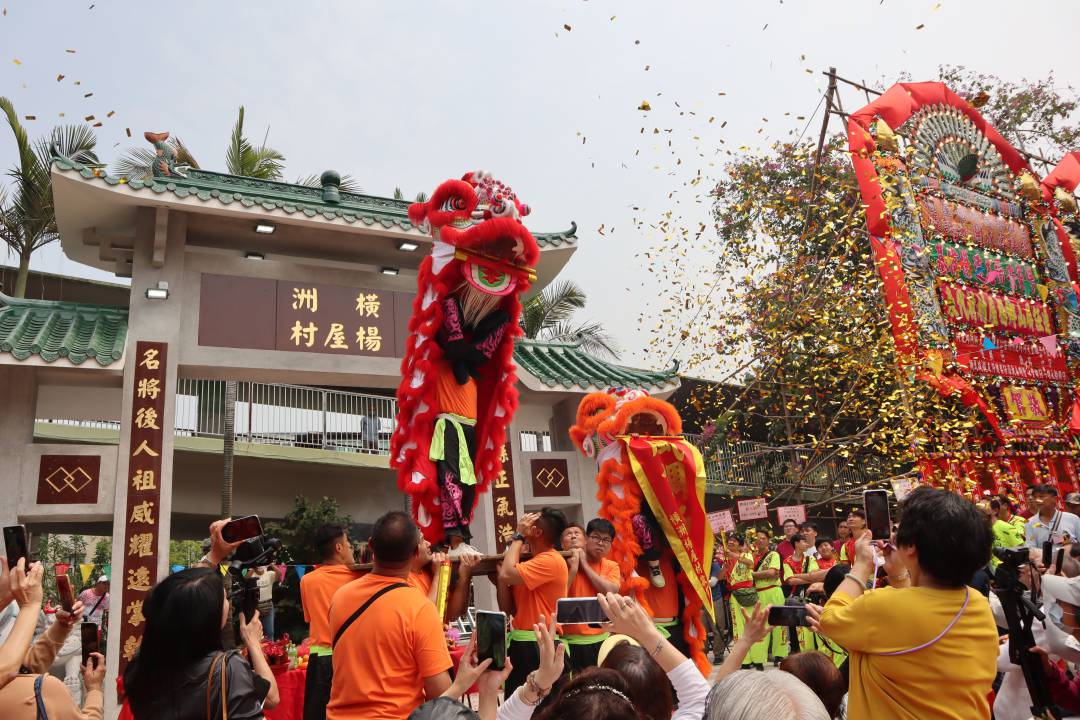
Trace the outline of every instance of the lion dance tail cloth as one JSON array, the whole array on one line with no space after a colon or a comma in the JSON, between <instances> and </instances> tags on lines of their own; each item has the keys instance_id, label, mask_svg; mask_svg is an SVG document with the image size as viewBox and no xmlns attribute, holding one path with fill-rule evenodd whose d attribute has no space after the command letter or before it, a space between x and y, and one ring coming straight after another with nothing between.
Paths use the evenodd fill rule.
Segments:
<instances>
[{"instance_id":1,"label":"lion dance tail cloth","mask_svg":"<svg viewBox=\"0 0 1080 720\"><path fill-rule=\"evenodd\" d=\"M399 488L412 497L412 514L425 537L433 543L454 535L470 538L469 526L479 493L484 492L502 468L500 455L508 424L517 406L516 374L512 359L514 337L519 335L520 295L530 287L539 253L536 241L520 220L530 212L507 186L483 172L471 172L459 180L448 180L439 186L428 201L411 205L407 214L414 224L431 230L433 253L421 262L397 398L399 406L396 429L391 440L391 466L397 471Z\"/></svg>"},{"instance_id":2,"label":"lion dance tail cloth","mask_svg":"<svg viewBox=\"0 0 1080 720\"><path fill-rule=\"evenodd\" d=\"M706 677L712 668L704 652L705 630L700 618L703 609L713 613L709 576L714 538L706 519L704 506L705 470L699 450L681 437L681 419L673 406L640 390L614 390L589 394L580 402L575 425L570 430L570 437L579 450L598 461L597 485L601 516L614 523L616 534L611 558L619 564L623 580L622 593L632 593L648 608L645 592L651 581L637 572L639 561L671 556L679 565L678 583L685 601L681 620L685 639L698 667Z\"/></svg>"}]
</instances>

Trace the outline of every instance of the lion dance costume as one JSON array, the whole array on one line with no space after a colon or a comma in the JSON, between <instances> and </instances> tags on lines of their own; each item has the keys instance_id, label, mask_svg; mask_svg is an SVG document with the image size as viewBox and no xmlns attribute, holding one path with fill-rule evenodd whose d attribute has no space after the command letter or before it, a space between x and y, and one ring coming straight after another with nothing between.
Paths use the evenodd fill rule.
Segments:
<instances>
[{"instance_id":1,"label":"lion dance costume","mask_svg":"<svg viewBox=\"0 0 1080 720\"><path fill-rule=\"evenodd\" d=\"M638 574L639 561L646 563L655 557L678 564L677 581L684 600L681 618L683 636L697 666L707 676L711 666L704 652L705 630L701 620L701 610L714 611L708 581L714 539L704 511L705 470L700 451L681 437L682 420L673 406L640 390L612 390L587 395L579 404L575 425L570 430L571 439L581 452L597 459L600 513L616 527L611 558L619 564L623 579L622 593L635 595L653 616L646 597L652 583L647 563L642 565L643 574Z\"/></svg>"},{"instance_id":2,"label":"lion dance costume","mask_svg":"<svg viewBox=\"0 0 1080 720\"><path fill-rule=\"evenodd\" d=\"M479 493L485 491L502 468L501 453L508 424L517 406L516 374L512 359L514 337L519 335L520 295L530 287L539 253L536 241L520 220L530 212L509 188L486 173L472 171L459 180L448 180L439 186L428 201L411 205L407 215L416 226L431 230L433 253L421 263L397 398L399 406L397 428L391 440L391 464L397 470L399 488L412 497L412 514L427 540L435 542L456 536L470 540L469 526Z\"/></svg>"}]
</instances>

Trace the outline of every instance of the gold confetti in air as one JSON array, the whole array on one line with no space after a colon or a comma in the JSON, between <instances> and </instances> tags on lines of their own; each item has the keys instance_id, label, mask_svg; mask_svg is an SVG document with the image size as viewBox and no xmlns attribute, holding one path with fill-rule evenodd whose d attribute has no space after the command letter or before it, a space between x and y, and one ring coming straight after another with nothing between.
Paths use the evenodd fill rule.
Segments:
<instances>
[{"instance_id":1,"label":"gold confetti in air","mask_svg":"<svg viewBox=\"0 0 1080 720\"><path fill-rule=\"evenodd\" d=\"M572 30L572 27L568 24L564 24L563 27L568 32Z\"/></svg>"},{"instance_id":2,"label":"gold confetti in air","mask_svg":"<svg viewBox=\"0 0 1080 720\"><path fill-rule=\"evenodd\" d=\"M15 58L14 60L13 58L13 63L18 66L20 66L23 64L22 63L19 59Z\"/></svg>"},{"instance_id":3,"label":"gold confetti in air","mask_svg":"<svg viewBox=\"0 0 1080 720\"><path fill-rule=\"evenodd\" d=\"M65 52L69 54L75 54L77 50L73 49L66 49Z\"/></svg>"},{"instance_id":4,"label":"gold confetti in air","mask_svg":"<svg viewBox=\"0 0 1080 720\"><path fill-rule=\"evenodd\" d=\"M37 120L36 115L26 115L25 114L24 119L30 121Z\"/></svg>"},{"instance_id":5,"label":"gold confetti in air","mask_svg":"<svg viewBox=\"0 0 1080 720\"><path fill-rule=\"evenodd\" d=\"M101 127L104 125L103 124L100 120L92 125L92 127Z\"/></svg>"},{"instance_id":6,"label":"gold confetti in air","mask_svg":"<svg viewBox=\"0 0 1080 720\"><path fill-rule=\"evenodd\" d=\"M89 115L84 117L84 120L88 122L95 120L95 116L93 115Z\"/></svg>"},{"instance_id":7,"label":"gold confetti in air","mask_svg":"<svg viewBox=\"0 0 1080 720\"><path fill-rule=\"evenodd\" d=\"M132 137L132 133L130 129L131 128L125 128L127 138L128 137Z\"/></svg>"},{"instance_id":8,"label":"gold confetti in air","mask_svg":"<svg viewBox=\"0 0 1080 720\"><path fill-rule=\"evenodd\" d=\"M916 30L920 30L924 28L925 26L925 24L920 24L915 27Z\"/></svg>"},{"instance_id":9,"label":"gold confetti in air","mask_svg":"<svg viewBox=\"0 0 1080 720\"><path fill-rule=\"evenodd\" d=\"M92 92L84 94L84 98L88 98L93 96L94 94L95 93Z\"/></svg>"},{"instance_id":10,"label":"gold confetti in air","mask_svg":"<svg viewBox=\"0 0 1080 720\"><path fill-rule=\"evenodd\" d=\"M651 105L647 100L643 100L637 109L641 111L651 111Z\"/></svg>"},{"instance_id":11,"label":"gold confetti in air","mask_svg":"<svg viewBox=\"0 0 1080 720\"><path fill-rule=\"evenodd\" d=\"M113 117L115 114L115 110L112 110L107 113L106 117L109 118Z\"/></svg>"},{"instance_id":12,"label":"gold confetti in air","mask_svg":"<svg viewBox=\"0 0 1080 720\"><path fill-rule=\"evenodd\" d=\"M62 81L65 77L66 76L62 74L58 74L56 78L57 83L58 82Z\"/></svg>"}]
</instances>

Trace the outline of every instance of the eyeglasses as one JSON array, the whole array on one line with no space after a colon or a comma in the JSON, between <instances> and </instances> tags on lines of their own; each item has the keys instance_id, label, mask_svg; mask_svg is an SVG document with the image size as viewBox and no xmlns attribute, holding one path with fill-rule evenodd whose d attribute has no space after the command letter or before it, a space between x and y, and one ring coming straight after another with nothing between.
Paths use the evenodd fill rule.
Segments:
<instances>
[{"instance_id":1,"label":"eyeglasses","mask_svg":"<svg viewBox=\"0 0 1080 720\"><path fill-rule=\"evenodd\" d=\"M603 545L608 545L612 544L613 540L612 538L604 536L599 536L594 534L588 536L588 539L598 544Z\"/></svg>"}]
</instances>

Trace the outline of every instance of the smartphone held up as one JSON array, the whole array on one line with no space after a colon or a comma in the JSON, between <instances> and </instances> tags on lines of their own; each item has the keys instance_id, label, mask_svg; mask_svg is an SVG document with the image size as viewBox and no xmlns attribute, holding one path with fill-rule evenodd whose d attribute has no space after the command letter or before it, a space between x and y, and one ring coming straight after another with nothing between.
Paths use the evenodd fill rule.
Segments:
<instances>
[{"instance_id":1,"label":"smartphone held up","mask_svg":"<svg viewBox=\"0 0 1080 720\"><path fill-rule=\"evenodd\" d=\"M24 525L16 525L14 526L4 526L3 531L5 550L9 568L15 568L19 560L25 558L27 566L30 562L26 530Z\"/></svg>"},{"instance_id":2,"label":"smartphone held up","mask_svg":"<svg viewBox=\"0 0 1080 720\"><path fill-rule=\"evenodd\" d=\"M871 531L873 540L888 540L891 536L891 523L888 493L884 490L868 490L863 493L864 509L867 527Z\"/></svg>"}]
</instances>

